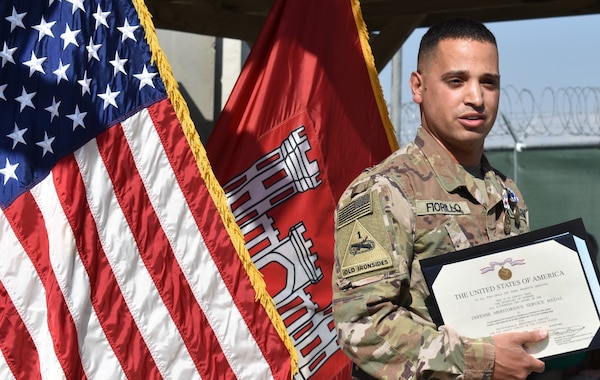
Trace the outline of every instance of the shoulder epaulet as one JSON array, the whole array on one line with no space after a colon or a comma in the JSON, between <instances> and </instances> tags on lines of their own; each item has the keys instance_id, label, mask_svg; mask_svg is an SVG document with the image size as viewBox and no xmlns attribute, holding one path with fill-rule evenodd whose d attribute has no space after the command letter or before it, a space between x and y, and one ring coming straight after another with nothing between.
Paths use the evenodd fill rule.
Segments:
<instances>
[{"instance_id":1,"label":"shoulder epaulet","mask_svg":"<svg viewBox=\"0 0 600 380\"><path fill-rule=\"evenodd\" d=\"M373 181L369 178L359 182L359 183L355 184L351 189L351 198L353 198L358 194L364 193L367 190L373 185Z\"/></svg>"},{"instance_id":2,"label":"shoulder epaulet","mask_svg":"<svg viewBox=\"0 0 600 380\"><path fill-rule=\"evenodd\" d=\"M503 173L497 169L492 167L492 169L495 174L496 175L500 177L503 182L507 180L508 177Z\"/></svg>"}]
</instances>

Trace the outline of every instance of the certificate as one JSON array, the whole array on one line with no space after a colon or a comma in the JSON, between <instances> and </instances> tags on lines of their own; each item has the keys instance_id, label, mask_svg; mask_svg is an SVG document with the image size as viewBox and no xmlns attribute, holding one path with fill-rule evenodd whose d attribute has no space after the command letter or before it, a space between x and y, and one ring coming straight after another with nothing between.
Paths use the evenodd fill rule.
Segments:
<instances>
[{"instance_id":1,"label":"certificate","mask_svg":"<svg viewBox=\"0 0 600 380\"><path fill-rule=\"evenodd\" d=\"M526 348L529 353L538 358L548 358L578 351L600 348L600 288L597 271L586 245L587 234L580 218L569 222L441 256L421 260L421 265L433 302L433 315L437 323L450 326L463 336L475 338L513 331L526 331L543 328L549 330L549 337L544 341Z\"/></svg>"}]
</instances>

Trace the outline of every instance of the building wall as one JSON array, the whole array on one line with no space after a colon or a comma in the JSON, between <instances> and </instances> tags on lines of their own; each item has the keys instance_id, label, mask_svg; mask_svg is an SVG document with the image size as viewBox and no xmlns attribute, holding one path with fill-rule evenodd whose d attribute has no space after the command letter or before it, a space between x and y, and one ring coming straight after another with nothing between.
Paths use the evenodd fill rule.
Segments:
<instances>
[{"instance_id":1,"label":"building wall","mask_svg":"<svg viewBox=\"0 0 600 380\"><path fill-rule=\"evenodd\" d=\"M191 117L194 122L202 141L206 143L217 119L238 77L249 49L242 41L167 30L158 29L157 34L160 45L168 59L174 75L180 86L180 90L188 105Z\"/></svg>"}]
</instances>

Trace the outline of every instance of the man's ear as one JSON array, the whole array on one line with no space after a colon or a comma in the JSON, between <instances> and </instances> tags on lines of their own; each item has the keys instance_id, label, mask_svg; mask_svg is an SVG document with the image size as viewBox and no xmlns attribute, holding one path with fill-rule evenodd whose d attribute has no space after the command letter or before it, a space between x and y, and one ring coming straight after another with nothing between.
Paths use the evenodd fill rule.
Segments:
<instances>
[{"instance_id":1,"label":"man's ear","mask_svg":"<svg viewBox=\"0 0 600 380\"><path fill-rule=\"evenodd\" d=\"M423 79L421 74L417 71L413 71L411 74L410 80L409 82L412 94L413 101L418 104L421 104L422 100L423 84Z\"/></svg>"}]
</instances>

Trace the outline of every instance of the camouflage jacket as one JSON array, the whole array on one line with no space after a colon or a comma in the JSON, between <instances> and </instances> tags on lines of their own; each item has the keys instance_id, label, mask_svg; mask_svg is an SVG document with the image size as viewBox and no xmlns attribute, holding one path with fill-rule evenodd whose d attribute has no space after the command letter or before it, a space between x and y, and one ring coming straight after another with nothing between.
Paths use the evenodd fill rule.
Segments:
<instances>
[{"instance_id":1,"label":"camouflage jacket","mask_svg":"<svg viewBox=\"0 0 600 380\"><path fill-rule=\"evenodd\" d=\"M333 277L333 311L339 344L347 355L363 370L376 378L389 379L489 379L493 371L494 347L490 337L470 338L459 336L449 325L436 328L426 304L429 293L418 260L481 244L528 231L528 212L514 182L492 168L484 156L482 160L483 179L478 181L461 166L457 164L426 130L420 127L414 142L390 156L380 164L362 173L343 193L335 213L336 235ZM503 203L503 193L513 196Z\"/></svg>"}]
</instances>

